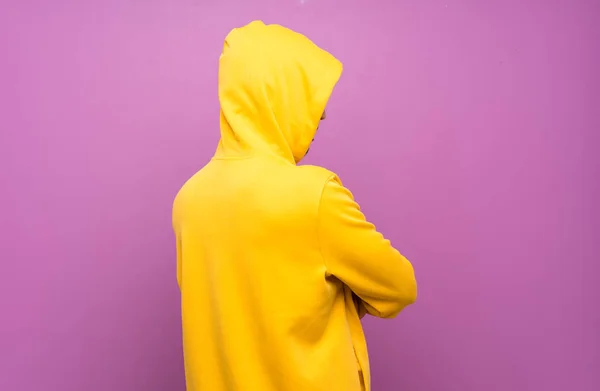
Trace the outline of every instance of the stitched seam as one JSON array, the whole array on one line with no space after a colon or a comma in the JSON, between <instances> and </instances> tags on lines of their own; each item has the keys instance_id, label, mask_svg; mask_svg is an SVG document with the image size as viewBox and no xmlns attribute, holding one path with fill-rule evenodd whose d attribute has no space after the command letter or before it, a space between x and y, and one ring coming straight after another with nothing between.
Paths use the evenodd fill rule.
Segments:
<instances>
[{"instance_id":1,"label":"stitched seam","mask_svg":"<svg viewBox=\"0 0 600 391\"><path fill-rule=\"evenodd\" d=\"M328 177L323 186L321 192L319 199L319 203L317 209L317 219L316 230L317 246L322 259L323 264L329 273L329 268L327 264L326 258L323 253L322 249L320 233L321 206L325 189L329 182L334 178L335 178L335 174L333 174Z\"/></svg>"},{"instance_id":2,"label":"stitched seam","mask_svg":"<svg viewBox=\"0 0 600 391\"><path fill-rule=\"evenodd\" d=\"M214 157L210 160L220 161L218 160L245 160L250 159L254 157L253 155L249 155L247 156L228 156L218 157Z\"/></svg>"}]
</instances>

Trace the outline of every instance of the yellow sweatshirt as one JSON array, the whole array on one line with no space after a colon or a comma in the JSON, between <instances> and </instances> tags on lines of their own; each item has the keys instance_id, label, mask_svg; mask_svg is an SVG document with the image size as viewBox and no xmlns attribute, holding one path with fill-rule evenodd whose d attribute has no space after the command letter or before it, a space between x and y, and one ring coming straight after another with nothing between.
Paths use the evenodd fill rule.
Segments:
<instances>
[{"instance_id":1,"label":"yellow sweatshirt","mask_svg":"<svg viewBox=\"0 0 600 391\"><path fill-rule=\"evenodd\" d=\"M227 36L219 64L219 86L221 139L214 158L182 187L174 202L173 221L177 246L177 276L181 293L185 367L187 391L357 391L370 389L369 362L360 317L366 312L378 317L393 317L416 299L416 284L412 266L365 218L351 194L334 174L320 167L296 166L310 146L329 97L342 72L341 63L302 35L277 25L266 25L258 21L233 31Z\"/></svg>"}]
</instances>

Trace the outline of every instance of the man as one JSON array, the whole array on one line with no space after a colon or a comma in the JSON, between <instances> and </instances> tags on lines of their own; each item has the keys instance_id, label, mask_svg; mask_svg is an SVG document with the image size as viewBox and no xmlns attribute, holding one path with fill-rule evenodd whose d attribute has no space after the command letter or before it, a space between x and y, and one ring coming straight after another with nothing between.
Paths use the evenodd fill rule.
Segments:
<instances>
[{"instance_id":1,"label":"man","mask_svg":"<svg viewBox=\"0 0 600 391\"><path fill-rule=\"evenodd\" d=\"M233 31L227 36L219 64L219 86L221 139L214 158L182 187L174 202L173 221L177 245L178 282L181 292L186 383L188 391L355 391L371 389L366 343L360 320L365 313L384 318L393 317L416 299L416 284L412 266L365 218L350 193L333 173L315 166L296 166L309 149L331 93L342 72L342 64L303 36L277 25L266 25L258 21Z\"/></svg>"}]
</instances>

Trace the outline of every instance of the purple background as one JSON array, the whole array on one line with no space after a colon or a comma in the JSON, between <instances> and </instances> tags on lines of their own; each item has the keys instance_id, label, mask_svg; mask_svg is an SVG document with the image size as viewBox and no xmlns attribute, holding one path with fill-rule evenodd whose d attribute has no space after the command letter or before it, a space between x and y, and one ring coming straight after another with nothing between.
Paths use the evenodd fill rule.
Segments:
<instances>
[{"instance_id":1,"label":"purple background","mask_svg":"<svg viewBox=\"0 0 600 391\"><path fill-rule=\"evenodd\" d=\"M339 173L371 219L414 262L420 283L420 301L395 321L366 320L376 391L414 390L433 391L591 391L600 389L599 218L600 180L598 146L600 139L600 5L599 1L469 0L336 1L330 0L218 0L2 1L0 16L0 314L0 391L172 391L184 389L173 239L170 222L171 201L182 182L210 159L218 138L217 59L227 30L256 18L283 24L305 33L344 62L345 70L307 163L323 165Z\"/></svg>"}]
</instances>

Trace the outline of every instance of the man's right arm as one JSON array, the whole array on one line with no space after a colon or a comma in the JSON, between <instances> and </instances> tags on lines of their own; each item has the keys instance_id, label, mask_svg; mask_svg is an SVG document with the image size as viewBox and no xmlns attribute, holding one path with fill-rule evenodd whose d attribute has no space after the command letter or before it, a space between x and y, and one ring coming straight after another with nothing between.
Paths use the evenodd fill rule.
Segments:
<instances>
[{"instance_id":1,"label":"man's right arm","mask_svg":"<svg viewBox=\"0 0 600 391\"><path fill-rule=\"evenodd\" d=\"M394 317L406 306L415 302L417 295L417 287L413 268L410 262L395 249L391 245L365 218L350 192L341 183L337 177L333 176L328 181L323 190L319 208L318 232L321 249L328 272L343 282L362 300L367 311L372 315L384 318Z\"/></svg>"}]
</instances>

